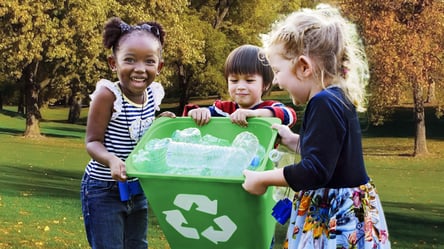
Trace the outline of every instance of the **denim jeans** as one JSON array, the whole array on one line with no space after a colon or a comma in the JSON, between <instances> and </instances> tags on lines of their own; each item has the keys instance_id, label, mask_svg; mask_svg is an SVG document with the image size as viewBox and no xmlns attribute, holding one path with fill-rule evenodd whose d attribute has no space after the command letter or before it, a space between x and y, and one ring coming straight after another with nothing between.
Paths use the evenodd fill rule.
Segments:
<instances>
[{"instance_id":1,"label":"denim jeans","mask_svg":"<svg viewBox=\"0 0 444 249\"><path fill-rule=\"evenodd\" d=\"M127 201L121 202L119 192L118 183L113 181L104 181L92 179L85 173L81 183L81 194L82 210L87 238L92 249L144 249L148 248L147 236L148 222L148 206L146 198L143 194L137 195Z\"/></svg>"}]
</instances>

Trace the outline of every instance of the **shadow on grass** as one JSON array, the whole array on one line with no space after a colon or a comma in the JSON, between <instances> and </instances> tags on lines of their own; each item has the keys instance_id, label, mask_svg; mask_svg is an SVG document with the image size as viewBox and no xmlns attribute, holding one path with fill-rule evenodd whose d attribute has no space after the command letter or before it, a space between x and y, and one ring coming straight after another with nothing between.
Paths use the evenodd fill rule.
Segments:
<instances>
[{"instance_id":1,"label":"shadow on grass","mask_svg":"<svg viewBox=\"0 0 444 249\"><path fill-rule=\"evenodd\" d=\"M394 114L385 121L383 125L379 126L374 126L368 122L365 117L362 120L361 125L364 137L414 137L416 130L416 124L415 122L412 108L406 107L396 107ZM426 107L425 112L426 134L427 138L444 139L444 129L441 128L444 127L444 118L437 118L435 114L435 107Z\"/></svg>"},{"instance_id":2,"label":"shadow on grass","mask_svg":"<svg viewBox=\"0 0 444 249\"><path fill-rule=\"evenodd\" d=\"M40 120L43 122L51 122L64 124L69 125L86 125L87 121L87 118L85 117L81 118L79 118L76 122L72 123L71 123L66 120L59 120L45 119Z\"/></svg>"},{"instance_id":3,"label":"shadow on grass","mask_svg":"<svg viewBox=\"0 0 444 249\"><path fill-rule=\"evenodd\" d=\"M74 127L70 124L65 125L67 126L53 126L45 124L41 125L41 134L48 137L67 138L84 138L85 134L85 128L83 127ZM0 134L6 134L16 136L23 136L24 132L24 128L20 127L21 128L1 127L0 128Z\"/></svg>"},{"instance_id":4,"label":"shadow on grass","mask_svg":"<svg viewBox=\"0 0 444 249\"><path fill-rule=\"evenodd\" d=\"M21 194L19 195L45 196L71 198L79 198L80 182L83 172L74 171L58 170L47 169L26 165L16 165L12 166L8 165L0 165L1 170L0 175L0 186L2 194L13 195Z\"/></svg>"},{"instance_id":5,"label":"shadow on grass","mask_svg":"<svg viewBox=\"0 0 444 249\"><path fill-rule=\"evenodd\" d=\"M0 126L0 133L12 135L23 135L23 130L21 129L17 129L5 128L1 128Z\"/></svg>"},{"instance_id":6,"label":"shadow on grass","mask_svg":"<svg viewBox=\"0 0 444 249\"><path fill-rule=\"evenodd\" d=\"M396 248L396 246L392 243L412 245L411 249L417 247L416 245L422 245L422 248L442 248L444 245L444 234L442 231L444 227L444 205L430 204L405 203L385 202L383 204L391 238L392 245Z\"/></svg>"},{"instance_id":7,"label":"shadow on grass","mask_svg":"<svg viewBox=\"0 0 444 249\"><path fill-rule=\"evenodd\" d=\"M83 127L74 127L67 125L69 126L47 126L43 128L41 128L42 134L48 137L69 138L84 138L85 134L85 128Z\"/></svg>"},{"instance_id":8,"label":"shadow on grass","mask_svg":"<svg viewBox=\"0 0 444 249\"><path fill-rule=\"evenodd\" d=\"M12 117L18 117L25 118L25 115L17 112L4 109L2 110L0 110L0 113L7 116Z\"/></svg>"},{"instance_id":9,"label":"shadow on grass","mask_svg":"<svg viewBox=\"0 0 444 249\"><path fill-rule=\"evenodd\" d=\"M412 157L413 153L406 153L406 151L408 151L412 149L412 145L401 145L397 144L392 146L384 146L380 144L367 143L364 147L364 154L368 156L375 156L382 157L389 156L408 157Z\"/></svg>"},{"instance_id":10,"label":"shadow on grass","mask_svg":"<svg viewBox=\"0 0 444 249\"><path fill-rule=\"evenodd\" d=\"M85 129L79 128L57 127L50 127L46 128L41 128L41 135L48 137L65 138L84 138L85 134ZM24 131L23 129L3 128L0 127L0 134L6 134L14 136L22 136L24 135Z\"/></svg>"}]
</instances>

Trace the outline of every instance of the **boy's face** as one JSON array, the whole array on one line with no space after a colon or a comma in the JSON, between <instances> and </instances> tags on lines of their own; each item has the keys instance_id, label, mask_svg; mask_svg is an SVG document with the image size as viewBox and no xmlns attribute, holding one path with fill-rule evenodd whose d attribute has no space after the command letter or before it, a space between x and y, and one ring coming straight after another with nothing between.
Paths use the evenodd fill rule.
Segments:
<instances>
[{"instance_id":1,"label":"boy's face","mask_svg":"<svg viewBox=\"0 0 444 249\"><path fill-rule=\"evenodd\" d=\"M262 95L264 88L263 79L261 75L257 74L250 75L238 74L229 74L228 77L228 88L231 99L237 103L242 108L248 109L262 102Z\"/></svg>"}]
</instances>

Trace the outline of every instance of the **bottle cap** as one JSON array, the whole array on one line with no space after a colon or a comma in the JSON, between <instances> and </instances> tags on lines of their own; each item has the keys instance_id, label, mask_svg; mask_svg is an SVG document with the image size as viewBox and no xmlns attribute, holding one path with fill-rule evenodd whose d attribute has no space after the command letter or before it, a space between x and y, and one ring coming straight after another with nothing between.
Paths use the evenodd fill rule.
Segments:
<instances>
[{"instance_id":1,"label":"bottle cap","mask_svg":"<svg viewBox=\"0 0 444 249\"><path fill-rule=\"evenodd\" d=\"M280 150L274 149L269 152L269 158L272 162L276 163L280 161L282 157L282 152L278 151Z\"/></svg>"},{"instance_id":2,"label":"bottle cap","mask_svg":"<svg viewBox=\"0 0 444 249\"><path fill-rule=\"evenodd\" d=\"M250 164L250 168L257 168L255 167L259 166L260 162L260 160L259 156L254 156Z\"/></svg>"}]
</instances>

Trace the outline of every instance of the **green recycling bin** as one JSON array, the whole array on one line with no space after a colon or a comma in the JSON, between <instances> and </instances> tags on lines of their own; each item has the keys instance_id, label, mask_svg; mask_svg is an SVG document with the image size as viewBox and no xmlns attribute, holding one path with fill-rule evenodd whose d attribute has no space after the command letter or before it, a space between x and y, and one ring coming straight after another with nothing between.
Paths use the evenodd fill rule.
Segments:
<instances>
[{"instance_id":1,"label":"green recycling bin","mask_svg":"<svg viewBox=\"0 0 444 249\"><path fill-rule=\"evenodd\" d=\"M213 176L179 175L138 171L134 165L132 156L144 147L147 142L153 139L170 138L175 131L194 127L200 129L202 136L207 134L233 141L236 135L244 131L248 131L254 134L265 149L266 155L273 149L277 134L276 130L271 129L271 124L281 122L276 118L249 118L247 127L242 127L231 123L230 118L223 118L213 117L207 125L199 126L189 117L178 117L176 118L160 118L156 119L126 161L128 175L132 177L138 177L152 209L169 244L172 249L192 248L197 249L269 249L274 233L276 221L271 214L275 202L272 196L273 188L269 188L265 194L260 196L251 195L242 188L243 176L233 177ZM273 168L273 164L266 156L256 170L268 170Z\"/></svg>"}]
</instances>

